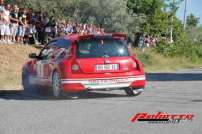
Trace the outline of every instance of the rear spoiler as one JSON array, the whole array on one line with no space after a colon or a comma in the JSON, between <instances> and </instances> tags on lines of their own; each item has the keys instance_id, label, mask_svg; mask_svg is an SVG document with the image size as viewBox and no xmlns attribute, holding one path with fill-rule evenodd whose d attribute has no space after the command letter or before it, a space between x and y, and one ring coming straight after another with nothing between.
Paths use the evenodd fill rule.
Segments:
<instances>
[{"instance_id":1,"label":"rear spoiler","mask_svg":"<svg viewBox=\"0 0 202 134\"><path fill-rule=\"evenodd\" d=\"M127 34L121 33L113 33L112 36L114 38L122 38L127 39Z\"/></svg>"},{"instance_id":2,"label":"rear spoiler","mask_svg":"<svg viewBox=\"0 0 202 134\"><path fill-rule=\"evenodd\" d=\"M83 35L79 36L79 40L81 40L90 39L94 37L92 34L87 34L89 35Z\"/></svg>"},{"instance_id":3,"label":"rear spoiler","mask_svg":"<svg viewBox=\"0 0 202 134\"><path fill-rule=\"evenodd\" d=\"M94 35L92 34L79 36L79 40L82 40L94 38L103 38L101 37L110 38L122 38L127 40L127 34L119 33L115 33L111 34L102 34L104 35L100 34L102 35L97 34L99 35Z\"/></svg>"}]
</instances>

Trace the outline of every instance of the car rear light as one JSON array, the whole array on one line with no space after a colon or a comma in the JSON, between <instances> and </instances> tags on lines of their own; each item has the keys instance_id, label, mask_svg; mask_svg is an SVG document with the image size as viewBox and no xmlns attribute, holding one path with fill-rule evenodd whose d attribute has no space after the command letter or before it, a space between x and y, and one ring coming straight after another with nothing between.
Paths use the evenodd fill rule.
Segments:
<instances>
[{"instance_id":1,"label":"car rear light","mask_svg":"<svg viewBox=\"0 0 202 134\"><path fill-rule=\"evenodd\" d=\"M79 65L75 64L72 65L72 70L75 71L79 71L80 69Z\"/></svg>"}]
</instances>

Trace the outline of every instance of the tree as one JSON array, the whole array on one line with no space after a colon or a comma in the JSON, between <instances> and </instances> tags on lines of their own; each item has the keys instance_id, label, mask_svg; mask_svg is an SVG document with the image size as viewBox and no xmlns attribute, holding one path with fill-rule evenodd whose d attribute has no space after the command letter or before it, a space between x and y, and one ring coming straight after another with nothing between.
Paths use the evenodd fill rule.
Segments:
<instances>
[{"instance_id":1,"label":"tree","mask_svg":"<svg viewBox=\"0 0 202 134\"><path fill-rule=\"evenodd\" d=\"M143 27L143 31L149 34L152 34L158 36L166 35L168 38L169 34L171 38L172 37L177 38L177 34L181 34L180 33L182 30L182 25L175 15L179 4L182 0L128 0L127 3L128 10L130 14L142 15L143 13L146 17L146 22L142 23Z\"/></svg>"},{"instance_id":2,"label":"tree","mask_svg":"<svg viewBox=\"0 0 202 134\"><path fill-rule=\"evenodd\" d=\"M187 26L190 27L196 27L199 23L199 18L195 16L191 13L191 14L187 16Z\"/></svg>"},{"instance_id":3,"label":"tree","mask_svg":"<svg viewBox=\"0 0 202 134\"><path fill-rule=\"evenodd\" d=\"M144 14L148 16L153 16L157 10L160 10L163 4L163 1L161 0L128 0L127 2L127 6L129 10L129 12L130 12L134 13L138 15L139 14Z\"/></svg>"},{"instance_id":4,"label":"tree","mask_svg":"<svg viewBox=\"0 0 202 134\"><path fill-rule=\"evenodd\" d=\"M120 32L118 31L123 32L131 33L136 32L140 30L140 25L144 20L142 17L129 15L126 9L128 8L126 7L127 1L125 0L12 0L7 0L8 2L17 4L21 7L31 8L35 10L35 11L48 12L49 16L53 17L56 19L54 20L61 19L69 19L69 18L74 21L80 23L92 23L98 26L105 28L107 32L115 32L113 31Z\"/></svg>"}]
</instances>

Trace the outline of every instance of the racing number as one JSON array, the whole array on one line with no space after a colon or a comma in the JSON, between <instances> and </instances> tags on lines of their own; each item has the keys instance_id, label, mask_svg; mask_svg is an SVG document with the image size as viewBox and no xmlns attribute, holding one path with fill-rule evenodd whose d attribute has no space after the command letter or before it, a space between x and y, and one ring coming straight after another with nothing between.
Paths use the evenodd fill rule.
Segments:
<instances>
[{"instance_id":1,"label":"racing number","mask_svg":"<svg viewBox=\"0 0 202 134\"><path fill-rule=\"evenodd\" d=\"M43 77L43 73L44 75L43 70L43 65L44 67L43 61L38 61L37 64L36 69L37 67L36 71L37 69L37 77Z\"/></svg>"}]
</instances>

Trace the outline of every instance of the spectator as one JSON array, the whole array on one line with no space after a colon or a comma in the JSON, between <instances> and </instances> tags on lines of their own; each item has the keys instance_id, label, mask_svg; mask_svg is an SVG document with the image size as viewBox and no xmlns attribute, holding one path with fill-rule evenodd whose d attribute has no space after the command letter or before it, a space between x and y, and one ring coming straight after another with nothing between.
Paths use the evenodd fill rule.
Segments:
<instances>
[{"instance_id":1,"label":"spectator","mask_svg":"<svg viewBox=\"0 0 202 134\"><path fill-rule=\"evenodd\" d=\"M73 33L73 29L72 22L66 22L66 25L65 23L64 21L64 27L65 25L64 30L66 34Z\"/></svg>"},{"instance_id":2,"label":"spectator","mask_svg":"<svg viewBox=\"0 0 202 134\"><path fill-rule=\"evenodd\" d=\"M145 43L146 47L150 47L150 42L151 44L150 40L150 36L148 35L147 35L145 37Z\"/></svg>"},{"instance_id":3,"label":"spectator","mask_svg":"<svg viewBox=\"0 0 202 134\"><path fill-rule=\"evenodd\" d=\"M138 45L140 49L144 52L145 50L145 37L144 33L141 33L140 38L139 36L139 41Z\"/></svg>"},{"instance_id":4,"label":"spectator","mask_svg":"<svg viewBox=\"0 0 202 134\"><path fill-rule=\"evenodd\" d=\"M44 13L42 19L43 32L42 39L42 44L47 44L48 42L48 37L51 32L51 26L50 21L48 17L48 13Z\"/></svg>"},{"instance_id":5,"label":"spectator","mask_svg":"<svg viewBox=\"0 0 202 134\"><path fill-rule=\"evenodd\" d=\"M66 20L60 20L56 22L55 22L53 17L49 18L49 17L48 13L36 12L35 13L33 9L19 9L17 5L13 5L12 10L10 5L9 4L5 6L4 5L4 0L0 0L0 33L1 37L0 38L0 42L5 43L13 43L17 42L18 43L41 44L45 44L52 38L53 38L70 34L79 34L83 35L88 34L102 34L105 32L103 28L99 27L97 28L95 25L91 24L80 24L76 22L71 21L69 18L66 22Z\"/></svg>"},{"instance_id":6,"label":"spectator","mask_svg":"<svg viewBox=\"0 0 202 134\"><path fill-rule=\"evenodd\" d=\"M19 22L18 17L19 13L19 9L17 5L14 5L13 9L10 14L11 25L10 26L11 34L13 43L14 42L16 42L16 38L18 30L18 24Z\"/></svg>"},{"instance_id":7,"label":"spectator","mask_svg":"<svg viewBox=\"0 0 202 134\"><path fill-rule=\"evenodd\" d=\"M36 35L37 31L36 30L35 23L34 22L30 22L30 24L28 24L28 27L26 31L27 38L26 41L28 44L36 44L37 42Z\"/></svg>"},{"instance_id":8,"label":"spectator","mask_svg":"<svg viewBox=\"0 0 202 134\"><path fill-rule=\"evenodd\" d=\"M1 30L2 32L4 26L3 17L3 13L5 9L4 4L4 0L0 0L0 32L1 33ZM4 37L2 35L0 38L1 42L2 42ZM0 34L0 35L1 35L1 34Z\"/></svg>"},{"instance_id":9,"label":"spectator","mask_svg":"<svg viewBox=\"0 0 202 134\"><path fill-rule=\"evenodd\" d=\"M72 28L72 33L75 34L77 33L77 23L73 23Z\"/></svg>"},{"instance_id":10,"label":"spectator","mask_svg":"<svg viewBox=\"0 0 202 134\"><path fill-rule=\"evenodd\" d=\"M17 40L18 43L23 43L24 42L24 38L27 25L27 14L26 16L27 12L26 9L22 9L22 10L19 14L19 23L18 32L17 37L18 35Z\"/></svg>"},{"instance_id":11,"label":"spectator","mask_svg":"<svg viewBox=\"0 0 202 134\"><path fill-rule=\"evenodd\" d=\"M2 15L3 20L3 24L1 30L1 36L3 37L3 41L6 43L11 43L10 38L11 33L10 30L10 11L11 7L9 3L8 5L6 5Z\"/></svg>"},{"instance_id":12,"label":"spectator","mask_svg":"<svg viewBox=\"0 0 202 134\"><path fill-rule=\"evenodd\" d=\"M35 23L36 28L37 32L37 40L41 43L43 39L42 40L43 33L42 20L42 16L41 18L42 13L41 12L37 12L35 15L35 18L33 15L32 19L33 18L36 20Z\"/></svg>"}]
</instances>

